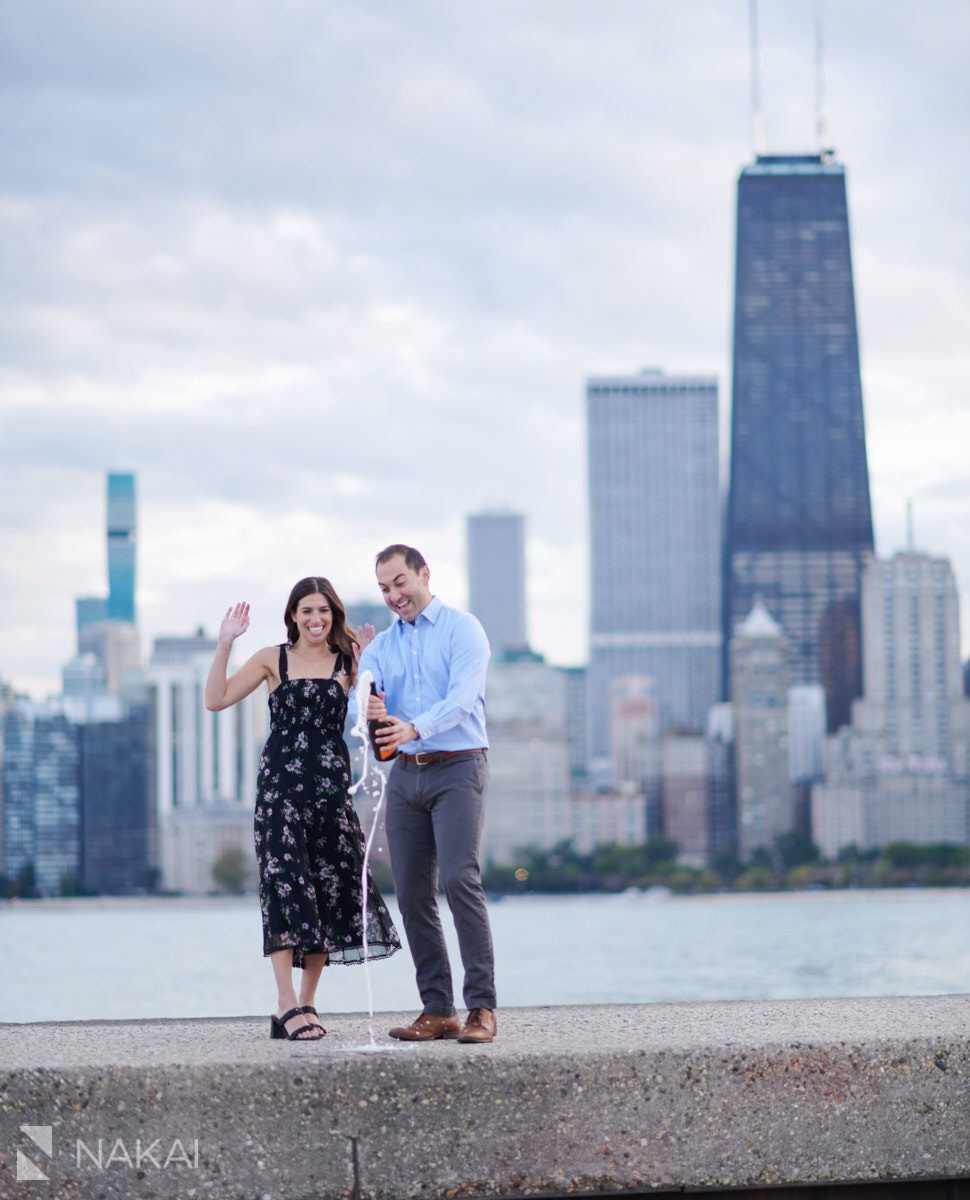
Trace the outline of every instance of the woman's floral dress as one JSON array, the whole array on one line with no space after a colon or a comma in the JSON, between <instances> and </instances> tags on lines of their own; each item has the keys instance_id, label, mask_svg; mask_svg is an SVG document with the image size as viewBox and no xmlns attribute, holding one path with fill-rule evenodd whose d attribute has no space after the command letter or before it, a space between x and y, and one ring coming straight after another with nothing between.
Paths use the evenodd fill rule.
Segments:
<instances>
[{"instance_id":1,"label":"woman's floral dress","mask_svg":"<svg viewBox=\"0 0 970 1200\"><path fill-rule=\"evenodd\" d=\"M358 963L365 959L361 887L365 842L349 793L350 779L349 753L342 734L348 702L338 676L351 668L347 656L339 655L331 679L288 679L287 646L280 645L280 684L269 698L271 729L259 762L255 816L255 844L259 864L264 956L283 948L292 948L294 966L303 967L305 954L326 953L330 963ZM367 886L367 958L385 958L400 948L399 937L382 898L368 875Z\"/></svg>"}]
</instances>

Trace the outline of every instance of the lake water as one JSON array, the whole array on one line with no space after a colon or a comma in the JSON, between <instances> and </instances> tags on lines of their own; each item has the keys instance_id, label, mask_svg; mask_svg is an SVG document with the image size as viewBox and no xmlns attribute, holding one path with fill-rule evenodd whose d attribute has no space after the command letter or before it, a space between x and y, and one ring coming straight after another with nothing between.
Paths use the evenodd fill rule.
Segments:
<instances>
[{"instance_id":1,"label":"lake water","mask_svg":"<svg viewBox=\"0 0 970 1200\"><path fill-rule=\"evenodd\" d=\"M564 897L509 897L491 905L500 1006L970 993L970 890L912 890L682 897L635 894ZM18 1021L268 1014L276 1003L270 965L262 958L260 916L255 897L226 900L84 900L0 905L0 1021ZM376 1011L419 1010L408 950L370 966ZM335 967L325 970L318 995L319 1011L367 1011L367 990L362 967ZM447 909L442 909L454 966L460 962Z\"/></svg>"}]
</instances>

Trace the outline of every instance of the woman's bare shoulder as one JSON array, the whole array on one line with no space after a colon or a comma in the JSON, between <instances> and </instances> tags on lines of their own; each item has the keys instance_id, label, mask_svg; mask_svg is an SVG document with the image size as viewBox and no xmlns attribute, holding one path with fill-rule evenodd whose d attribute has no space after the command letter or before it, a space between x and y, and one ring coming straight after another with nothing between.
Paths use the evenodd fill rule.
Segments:
<instances>
[{"instance_id":1,"label":"woman's bare shoulder","mask_svg":"<svg viewBox=\"0 0 970 1200\"><path fill-rule=\"evenodd\" d=\"M254 652L247 663L263 668L270 677L279 677L279 667L280 647L271 645L262 648Z\"/></svg>"}]
</instances>

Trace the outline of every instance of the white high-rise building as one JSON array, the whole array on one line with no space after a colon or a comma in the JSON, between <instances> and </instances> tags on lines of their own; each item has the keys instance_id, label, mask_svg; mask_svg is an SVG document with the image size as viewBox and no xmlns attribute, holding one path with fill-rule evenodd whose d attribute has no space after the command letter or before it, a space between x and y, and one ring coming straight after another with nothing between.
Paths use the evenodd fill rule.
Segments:
<instances>
[{"instance_id":1,"label":"white high-rise building","mask_svg":"<svg viewBox=\"0 0 970 1200\"><path fill-rule=\"evenodd\" d=\"M780 836L796 828L794 797L790 777L788 741L788 646L781 629L758 597L749 615L735 629L730 645L731 690L735 755L738 849L744 859L757 849L771 850Z\"/></svg>"},{"instance_id":2,"label":"white high-rise building","mask_svg":"<svg viewBox=\"0 0 970 1200\"><path fill-rule=\"evenodd\" d=\"M564 672L543 662L537 655L522 655L492 662L489 669L486 696L489 741L490 783L482 857L497 863L511 863L516 848L532 846L547 850L570 835L570 780L566 702L567 677Z\"/></svg>"},{"instance_id":3,"label":"white high-rise building","mask_svg":"<svg viewBox=\"0 0 970 1200\"><path fill-rule=\"evenodd\" d=\"M831 856L844 846L877 847L899 839L921 843L970 841L970 700L964 697L959 634L959 598L950 561L907 550L889 560L871 559L863 573L862 592L864 695L852 706L852 722L826 741L825 781L812 789L813 834L824 854Z\"/></svg>"},{"instance_id":4,"label":"white high-rise building","mask_svg":"<svg viewBox=\"0 0 970 1200\"><path fill-rule=\"evenodd\" d=\"M587 393L591 558L591 609L589 683L591 754L594 761L610 754L610 682L619 675L649 676L656 681L661 731L674 726L702 731L710 707L719 699L721 651L718 390L714 377L669 375L653 369L634 376L598 377L588 380Z\"/></svg>"},{"instance_id":5,"label":"white high-rise building","mask_svg":"<svg viewBox=\"0 0 970 1200\"><path fill-rule=\"evenodd\" d=\"M469 515L467 519L467 545L469 596L468 609L482 622L494 655L525 650L528 646L526 619L525 526L524 516L518 513L495 511Z\"/></svg>"},{"instance_id":6,"label":"white high-rise building","mask_svg":"<svg viewBox=\"0 0 970 1200\"><path fill-rule=\"evenodd\" d=\"M211 713L204 706L204 688L217 642L200 631L193 637L167 637L156 639L148 674L155 693L156 790L163 888L192 893L212 890L211 866L222 850L242 849L250 871L249 882L255 884L256 867L252 828L258 758L265 738L267 703L266 692L262 687L234 707Z\"/></svg>"}]
</instances>

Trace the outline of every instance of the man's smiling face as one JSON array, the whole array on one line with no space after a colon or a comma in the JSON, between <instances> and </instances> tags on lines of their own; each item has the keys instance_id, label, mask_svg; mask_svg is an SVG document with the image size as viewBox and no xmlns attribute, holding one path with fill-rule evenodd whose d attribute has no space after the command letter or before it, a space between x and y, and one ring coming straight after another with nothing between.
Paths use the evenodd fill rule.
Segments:
<instances>
[{"instance_id":1,"label":"man's smiling face","mask_svg":"<svg viewBox=\"0 0 970 1200\"><path fill-rule=\"evenodd\" d=\"M385 602L389 609L404 620L412 623L433 597L429 587L430 570L426 565L416 571L408 567L403 555L397 554L376 567L377 581Z\"/></svg>"}]
</instances>

